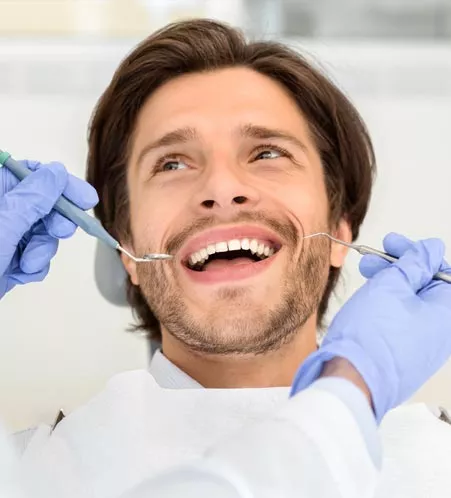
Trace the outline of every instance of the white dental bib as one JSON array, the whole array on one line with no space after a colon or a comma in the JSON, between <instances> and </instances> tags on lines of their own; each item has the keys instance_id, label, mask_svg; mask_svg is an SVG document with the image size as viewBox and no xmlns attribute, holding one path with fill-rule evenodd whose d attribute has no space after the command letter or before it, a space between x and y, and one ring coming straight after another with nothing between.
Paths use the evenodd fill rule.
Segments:
<instances>
[{"instance_id":1,"label":"white dental bib","mask_svg":"<svg viewBox=\"0 0 451 498\"><path fill-rule=\"evenodd\" d=\"M264 417L287 401L289 388L227 389L162 389L148 371L132 371L115 376L98 396L65 418L51 434L49 427L42 426L36 433L24 453L20 470L22 483L25 479L35 498L81 498L115 498L144 479L176 465L189 462L202 455L204 450L224 439L233 432ZM380 430L384 452L383 465L377 498L404 498L449 497L451 488L451 425L440 420L422 403L397 408L389 413L383 421ZM296 472L296 461L292 470Z\"/></svg>"},{"instance_id":2,"label":"white dental bib","mask_svg":"<svg viewBox=\"0 0 451 498\"><path fill-rule=\"evenodd\" d=\"M29 444L23 456L22 472L30 483L37 478L41 484L33 483L33 493L41 489L42 497L55 496L62 497L105 498L116 497L143 479L177 464L185 463L201 455L204 450L244 425L260 419L275 409L288 398L289 388L247 389L166 389L159 387L151 374L146 371L133 371L114 376L107 385L105 390L85 405L65 418L50 435L49 427L40 427Z\"/></svg>"}]
</instances>

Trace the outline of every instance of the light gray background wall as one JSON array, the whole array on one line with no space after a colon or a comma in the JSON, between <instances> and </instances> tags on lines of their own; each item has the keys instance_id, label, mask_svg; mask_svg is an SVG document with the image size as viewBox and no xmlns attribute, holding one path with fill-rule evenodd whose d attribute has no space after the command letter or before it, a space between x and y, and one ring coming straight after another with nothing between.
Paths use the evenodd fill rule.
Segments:
<instances>
[{"instance_id":1,"label":"light gray background wall","mask_svg":"<svg viewBox=\"0 0 451 498\"><path fill-rule=\"evenodd\" d=\"M375 44L360 42L334 42L318 44L290 42L306 48L317 57L352 98L367 122L374 140L379 166L379 174L370 211L361 234L361 242L379 247L384 234L390 231L399 231L413 238L441 236L451 249L451 197L449 193L451 182L451 48L438 45ZM148 361L145 339L124 332L132 317L128 309L115 307L104 301L96 289L93 278L94 239L79 232L72 240L62 242L49 276L43 283L17 288L0 302L0 416L11 429L19 429L40 422L51 422L60 408L70 412L102 388L108 378L120 371L145 367ZM132 45L9 44L0 43L0 147L8 150L17 158L61 161L76 175L83 176L86 152L86 128L92 108L118 62ZM416 399L451 406L451 362L417 394ZM350 254L344 273L344 280L331 307L331 315L362 282L357 269L358 256Z\"/></svg>"}]
</instances>

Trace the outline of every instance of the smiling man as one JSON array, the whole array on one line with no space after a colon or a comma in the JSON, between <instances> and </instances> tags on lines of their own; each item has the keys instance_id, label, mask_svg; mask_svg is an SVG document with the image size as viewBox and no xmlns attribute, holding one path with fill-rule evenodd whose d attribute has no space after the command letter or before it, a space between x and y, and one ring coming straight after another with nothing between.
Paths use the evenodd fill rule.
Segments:
<instances>
[{"instance_id":1,"label":"smiling man","mask_svg":"<svg viewBox=\"0 0 451 498\"><path fill-rule=\"evenodd\" d=\"M89 137L88 179L101 197L95 212L108 231L133 253L167 252L176 256L169 262L135 263L123 256L129 279L129 301L143 330L162 343L148 370L121 373L113 377L101 393L66 417L56 428L42 427L35 431L15 474L33 497L116 497L148 478L172 476L164 472L180 464L196 465L204 458L203 477L226 475L244 491L238 496L299 496L300 485L320 496L359 496L373 494L376 468L381 468L378 437L383 440L384 456L377 497L449 496L451 431L445 410L437 417L423 404L396 408L447 361L450 349L450 285L432 279L438 271L451 271L444 261L444 244L434 239L415 243L393 233L384 239L384 249L400 259L393 264L365 255L360 270L368 280L335 317L320 348L315 340L347 251L319 233L328 233L345 241L355 240L369 204L375 157L367 131L355 108L337 88L298 53L274 42L247 42L238 31L213 21L195 20L172 25L146 39L121 64L95 110ZM26 162L33 172L20 184L2 168L0 226L4 243L0 268L3 295L17 284L42 279L57 248L57 238L71 236L76 226L55 214L48 215L62 192L86 210L98 201L92 187L68 175L63 165ZM242 486L244 478L258 487ZM182 479L181 496L188 495Z\"/></svg>"},{"instance_id":2,"label":"smiling man","mask_svg":"<svg viewBox=\"0 0 451 498\"><path fill-rule=\"evenodd\" d=\"M87 179L96 189L101 199L94 212L108 231L137 256L156 251L175 255L172 261L140 264L122 256L128 275L128 300L138 320L137 327L162 344L154 355L145 379L129 376L116 381L102 396L106 405L92 404L84 413L111 422L111 433L122 432L120 445L108 441L108 454L79 449L79 460L109 461L108 473L117 475L133 460L134 472L153 474L200 455L204 449L229 436L233 431L271 412L285 399L297 369L317 348L317 336L346 255L346 249L323 236L306 237L322 231L348 242L356 239L368 208L375 169L374 151L367 130L356 109L341 91L306 58L282 44L268 41L248 42L239 31L211 20L191 20L170 25L143 41L121 64L95 110L90 130ZM434 468L429 473L421 456L427 454L429 446L443 449L451 438L450 428L422 405L410 409L395 411L383 420L381 431L385 452L379 496L424 496L434 490L448 489L449 459L434 459ZM99 438L97 424L85 418L82 431L74 438L73 417L60 430L72 441ZM420 444L421 451L410 451L419 425L427 439ZM133 431L128 426L129 416L134 418ZM376 451L366 436L374 459ZM122 409L127 413L120 425Z\"/></svg>"},{"instance_id":3,"label":"smiling man","mask_svg":"<svg viewBox=\"0 0 451 498\"><path fill-rule=\"evenodd\" d=\"M301 361L316 348L316 334L347 250L321 236L304 241L304 236L324 231L348 242L355 238L368 207L374 167L373 151L365 126L346 97L297 53L273 42L247 43L237 31L217 23L200 20L173 25L148 38L122 63L98 106L92 122L88 178L102 198L96 212L105 227L135 253L168 252L177 256L171 263L136 264L125 257L123 261L130 276L130 302L140 320L140 326L160 342L166 359L204 387L256 387L289 386Z\"/></svg>"},{"instance_id":4,"label":"smiling man","mask_svg":"<svg viewBox=\"0 0 451 498\"><path fill-rule=\"evenodd\" d=\"M350 226L342 220L334 227L329 226L327 197L321 161L305 120L287 93L279 84L249 68L234 67L177 78L155 91L144 106L138 119L128 169L130 210L130 249L139 254L158 250L178 255L173 264L141 265L125 261L134 286L138 286L160 322L164 355L206 387L229 387L290 385L299 361L315 348L317 309L327 282L329 266L340 267L344 250L335 247L331 253L327 241L318 239L303 243L303 234L332 229L343 239L350 240Z\"/></svg>"}]
</instances>

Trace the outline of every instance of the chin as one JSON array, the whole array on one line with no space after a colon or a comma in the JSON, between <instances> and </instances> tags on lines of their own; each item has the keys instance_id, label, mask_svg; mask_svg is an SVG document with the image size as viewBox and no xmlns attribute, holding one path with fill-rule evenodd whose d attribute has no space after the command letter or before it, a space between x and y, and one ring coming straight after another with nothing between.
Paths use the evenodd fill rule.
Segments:
<instances>
[{"instance_id":1,"label":"chin","mask_svg":"<svg viewBox=\"0 0 451 498\"><path fill-rule=\"evenodd\" d=\"M266 300L257 301L251 294L248 289L243 289L229 288L227 289L222 289L215 293L215 298L206 303L191 316L195 317L197 315L199 325L202 322L204 330L212 329L223 331L227 330L227 335L231 337L236 334L239 329L238 335L242 335L243 331L246 330L246 334L252 334L257 329L261 328L272 308Z\"/></svg>"},{"instance_id":2,"label":"chin","mask_svg":"<svg viewBox=\"0 0 451 498\"><path fill-rule=\"evenodd\" d=\"M268 283L264 288L255 286L243 285L233 285L221 286L207 291L202 289L196 289L196 307L200 310L197 312L204 316L214 314L218 316L223 316L228 317L233 310L234 316L249 316L249 314L266 314L271 308L274 297L265 291L270 290Z\"/></svg>"}]
</instances>

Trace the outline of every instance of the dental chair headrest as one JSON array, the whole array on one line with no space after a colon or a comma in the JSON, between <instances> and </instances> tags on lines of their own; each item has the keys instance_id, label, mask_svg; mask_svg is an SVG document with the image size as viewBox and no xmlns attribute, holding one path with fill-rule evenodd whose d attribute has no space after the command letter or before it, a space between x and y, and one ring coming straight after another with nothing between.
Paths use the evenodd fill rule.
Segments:
<instances>
[{"instance_id":1,"label":"dental chair headrest","mask_svg":"<svg viewBox=\"0 0 451 498\"><path fill-rule=\"evenodd\" d=\"M127 306L126 289L126 284L127 274L118 253L98 240L95 255L95 279L97 287L103 297L111 303L117 306Z\"/></svg>"},{"instance_id":2,"label":"dental chair headrest","mask_svg":"<svg viewBox=\"0 0 451 498\"><path fill-rule=\"evenodd\" d=\"M103 297L108 301L114 305L122 307L128 306L126 294L126 286L127 274L118 253L98 240L95 255L95 279L97 287ZM151 359L156 350L161 348L161 342L157 340L148 339L149 359Z\"/></svg>"}]
</instances>

